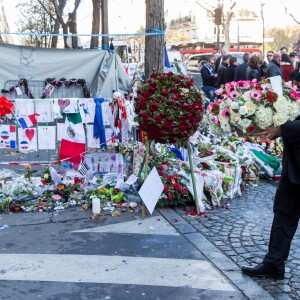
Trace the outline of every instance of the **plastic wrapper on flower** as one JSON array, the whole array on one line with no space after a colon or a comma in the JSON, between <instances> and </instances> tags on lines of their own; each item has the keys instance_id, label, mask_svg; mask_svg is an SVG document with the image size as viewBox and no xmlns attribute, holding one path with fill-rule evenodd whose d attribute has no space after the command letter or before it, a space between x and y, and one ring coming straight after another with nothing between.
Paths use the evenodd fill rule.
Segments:
<instances>
[{"instance_id":1,"label":"plastic wrapper on flower","mask_svg":"<svg viewBox=\"0 0 300 300\"><path fill-rule=\"evenodd\" d=\"M220 206L220 202L223 196L223 190L222 185L223 183L224 173L220 171L216 170L211 171L207 170L205 175L204 178L204 183L205 189L210 195L210 200L213 206Z\"/></svg>"},{"instance_id":2,"label":"plastic wrapper on flower","mask_svg":"<svg viewBox=\"0 0 300 300\"><path fill-rule=\"evenodd\" d=\"M137 96L135 100L135 111L137 115L136 120L139 124L140 129L144 130L147 134L149 139L164 143L172 143L181 142L195 133L201 120L202 102L202 95L195 86L192 78L187 77L182 74L178 74L170 73L153 73L149 79L145 80L137 90Z\"/></svg>"}]
</instances>

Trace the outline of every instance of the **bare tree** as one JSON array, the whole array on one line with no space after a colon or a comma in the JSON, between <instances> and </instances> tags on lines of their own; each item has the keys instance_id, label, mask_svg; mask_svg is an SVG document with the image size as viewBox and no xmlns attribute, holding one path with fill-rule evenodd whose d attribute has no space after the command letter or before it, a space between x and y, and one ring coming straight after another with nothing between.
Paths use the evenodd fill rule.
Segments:
<instances>
[{"instance_id":1,"label":"bare tree","mask_svg":"<svg viewBox=\"0 0 300 300\"><path fill-rule=\"evenodd\" d=\"M63 11L66 5L67 1L68 0L49 0L53 5L54 7L56 16L59 21L60 25L61 25L63 30L63 34L67 35L69 32L69 24L70 16L66 23L64 20ZM81 2L81 0L75 0L74 3L74 8L72 13L73 19L75 15L75 20L76 18L76 14L79 6ZM67 41L67 36L64 36L64 44L65 48L68 48ZM74 30L77 32L77 28L75 26ZM59 28L58 26L58 30L59 32Z\"/></svg>"},{"instance_id":2,"label":"bare tree","mask_svg":"<svg viewBox=\"0 0 300 300\"><path fill-rule=\"evenodd\" d=\"M289 11L284 2L284 1L281 0L282 3L284 7L285 11L286 14L292 17L293 20L298 24L300 24L300 20L297 20L294 15L293 13L289 12Z\"/></svg>"},{"instance_id":3,"label":"bare tree","mask_svg":"<svg viewBox=\"0 0 300 300\"><path fill-rule=\"evenodd\" d=\"M164 67L164 35L152 35L150 36L146 36L145 47L145 77L148 78L153 71L158 72L163 71ZM146 0L146 28L153 28L161 30L165 29L164 28L164 0Z\"/></svg>"},{"instance_id":4,"label":"bare tree","mask_svg":"<svg viewBox=\"0 0 300 300\"><path fill-rule=\"evenodd\" d=\"M93 4L93 9L92 16L93 14L92 21L92 34L99 34L100 32L100 16L101 4L101 0L92 0ZM91 49L95 48L98 49L99 45L99 36L92 36L91 39L90 47Z\"/></svg>"}]
</instances>

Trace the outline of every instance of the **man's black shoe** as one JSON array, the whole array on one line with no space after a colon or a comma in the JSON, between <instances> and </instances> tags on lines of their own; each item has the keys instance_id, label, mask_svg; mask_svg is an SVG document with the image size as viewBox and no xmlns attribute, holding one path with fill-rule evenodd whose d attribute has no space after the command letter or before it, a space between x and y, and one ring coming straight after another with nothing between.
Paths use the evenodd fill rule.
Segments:
<instances>
[{"instance_id":1,"label":"man's black shoe","mask_svg":"<svg viewBox=\"0 0 300 300\"><path fill-rule=\"evenodd\" d=\"M253 277L267 277L279 280L282 279L284 279L284 270L279 270L275 267L273 267L269 265L261 263L255 267L242 267L242 272L247 275Z\"/></svg>"}]
</instances>

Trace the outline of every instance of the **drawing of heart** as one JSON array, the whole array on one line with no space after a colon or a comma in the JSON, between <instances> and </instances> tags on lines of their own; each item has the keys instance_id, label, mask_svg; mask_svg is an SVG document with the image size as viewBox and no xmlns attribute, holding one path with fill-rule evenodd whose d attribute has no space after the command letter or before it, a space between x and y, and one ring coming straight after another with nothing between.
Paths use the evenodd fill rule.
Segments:
<instances>
[{"instance_id":1,"label":"drawing of heart","mask_svg":"<svg viewBox=\"0 0 300 300\"><path fill-rule=\"evenodd\" d=\"M70 104L70 100L69 99L63 100L64 99L59 99L58 102L59 107L62 109L66 107Z\"/></svg>"},{"instance_id":2,"label":"drawing of heart","mask_svg":"<svg viewBox=\"0 0 300 300\"><path fill-rule=\"evenodd\" d=\"M35 130L33 129L26 129L25 132L26 137L31 141L33 138L35 134Z\"/></svg>"}]
</instances>

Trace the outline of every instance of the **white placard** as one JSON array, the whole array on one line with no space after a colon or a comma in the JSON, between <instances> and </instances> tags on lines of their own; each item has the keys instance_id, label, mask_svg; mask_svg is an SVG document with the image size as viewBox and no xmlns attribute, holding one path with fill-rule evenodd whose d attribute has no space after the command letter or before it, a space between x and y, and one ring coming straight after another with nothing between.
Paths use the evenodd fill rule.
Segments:
<instances>
[{"instance_id":1,"label":"white placard","mask_svg":"<svg viewBox=\"0 0 300 300\"><path fill-rule=\"evenodd\" d=\"M36 128L25 128L27 129L18 128L18 133L19 147L19 151L22 153L26 153L33 150L36 151L37 149L37 133Z\"/></svg>"},{"instance_id":2,"label":"white placard","mask_svg":"<svg viewBox=\"0 0 300 300\"><path fill-rule=\"evenodd\" d=\"M100 140L93 137L93 129L94 125L92 125L88 124L87 126L86 124L86 129L87 129L86 133L87 139L87 146L88 148L99 149L100 147Z\"/></svg>"},{"instance_id":3,"label":"white placard","mask_svg":"<svg viewBox=\"0 0 300 300\"><path fill-rule=\"evenodd\" d=\"M139 189L139 194L141 198L146 206L150 214L152 214L155 207L162 192L163 192L164 186L157 171L156 167L154 167L151 171L149 175L147 177L140 190Z\"/></svg>"},{"instance_id":4,"label":"white placard","mask_svg":"<svg viewBox=\"0 0 300 300\"><path fill-rule=\"evenodd\" d=\"M18 118L34 114L35 112L34 107L34 103L32 99L15 99L15 110L14 108L15 113L14 113L16 118L17 116Z\"/></svg>"},{"instance_id":5,"label":"white placard","mask_svg":"<svg viewBox=\"0 0 300 300\"><path fill-rule=\"evenodd\" d=\"M57 141L61 141L63 136L65 124L63 123L57 123Z\"/></svg>"},{"instance_id":6,"label":"white placard","mask_svg":"<svg viewBox=\"0 0 300 300\"><path fill-rule=\"evenodd\" d=\"M272 87L273 91L279 95L277 96L281 96L283 95L282 82L282 77L280 76L275 76L273 77L269 77Z\"/></svg>"},{"instance_id":7,"label":"white placard","mask_svg":"<svg viewBox=\"0 0 300 300\"><path fill-rule=\"evenodd\" d=\"M56 133L56 127L54 126L39 126L38 129L38 149L41 150L55 150L56 146L56 141L55 137Z\"/></svg>"},{"instance_id":8,"label":"white placard","mask_svg":"<svg viewBox=\"0 0 300 300\"><path fill-rule=\"evenodd\" d=\"M138 178L135 174L131 174L125 182L126 184L130 185L134 184L137 180Z\"/></svg>"},{"instance_id":9,"label":"white placard","mask_svg":"<svg viewBox=\"0 0 300 300\"><path fill-rule=\"evenodd\" d=\"M51 122L55 119L53 119L52 106L52 102L49 100L35 100L34 105L35 103L35 113L39 115L39 116L36 117L38 123L43 122Z\"/></svg>"}]
</instances>

